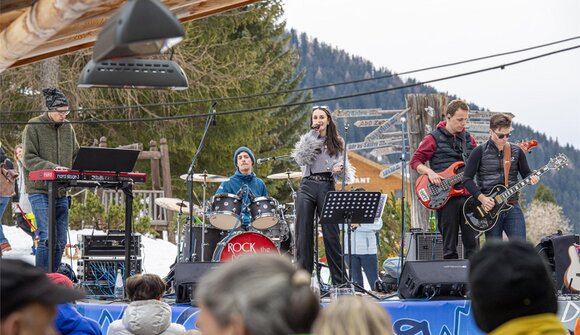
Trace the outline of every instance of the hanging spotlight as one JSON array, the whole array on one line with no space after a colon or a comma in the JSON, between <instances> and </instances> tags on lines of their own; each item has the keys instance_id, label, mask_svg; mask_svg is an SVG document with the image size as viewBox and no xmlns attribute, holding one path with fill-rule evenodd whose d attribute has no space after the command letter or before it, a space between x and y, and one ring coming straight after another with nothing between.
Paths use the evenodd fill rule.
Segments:
<instances>
[{"instance_id":1,"label":"hanging spotlight","mask_svg":"<svg viewBox=\"0 0 580 335\"><path fill-rule=\"evenodd\" d=\"M180 42L185 37L185 30L173 13L158 0L128 0L126 4L113 16L108 20L98 35L93 51L93 60L97 62L102 60L138 56L144 56L162 53Z\"/></svg>"},{"instance_id":2,"label":"hanging spotlight","mask_svg":"<svg viewBox=\"0 0 580 335\"><path fill-rule=\"evenodd\" d=\"M78 84L78 88L91 88L100 87L136 89L159 89L182 90L187 89L188 85L187 77L179 65L173 61L125 58L116 60L96 62L92 60L84 67L80 76Z\"/></svg>"}]
</instances>

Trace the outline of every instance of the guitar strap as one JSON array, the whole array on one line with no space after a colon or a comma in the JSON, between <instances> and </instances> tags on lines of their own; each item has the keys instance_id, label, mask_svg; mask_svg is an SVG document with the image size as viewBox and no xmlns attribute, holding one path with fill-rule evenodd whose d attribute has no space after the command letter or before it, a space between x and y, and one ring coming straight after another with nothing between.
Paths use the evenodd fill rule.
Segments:
<instances>
[{"instance_id":1,"label":"guitar strap","mask_svg":"<svg viewBox=\"0 0 580 335\"><path fill-rule=\"evenodd\" d=\"M464 136L462 148L462 157L464 162L466 163L467 161L467 152L466 148L468 139L467 135L467 131L464 131Z\"/></svg>"},{"instance_id":2,"label":"guitar strap","mask_svg":"<svg viewBox=\"0 0 580 335\"><path fill-rule=\"evenodd\" d=\"M504 157L503 156L504 170L504 182L507 189L508 186L508 179L511 162L511 146L509 142L506 142L503 149Z\"/></svg>"}]
</instances>

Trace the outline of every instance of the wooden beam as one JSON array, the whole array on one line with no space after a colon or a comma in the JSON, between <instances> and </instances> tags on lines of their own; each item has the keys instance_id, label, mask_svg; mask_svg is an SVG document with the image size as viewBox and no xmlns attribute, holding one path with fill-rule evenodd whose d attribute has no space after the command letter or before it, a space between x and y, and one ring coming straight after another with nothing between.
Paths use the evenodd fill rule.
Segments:
<instances>
[{"instance_id":1,"label":"wooden beam","mask_svg":"<svg viewBox=\"0 0 580 335\"><path fill-rule=\"evenodd\" d=\"M40 0L29 8L0 33L0 73L8 68L20 66L48 58L58 56L88 48L93 46L100 30L107 20L124 4L124 0L111 0L107 1L91 0ZM181 22L187 22L256 2L259 0L166 0L162 2L176 15ZM35 9L40 6L54 9L37 17L41 11ZM38 24L32 27L27 26L27 20ZM74 11L68 7L75 5ZM61 17L66 16L66 20L61 19ZM2 14L1 18L8 14Z\"/></svg>"},{"instance_id":2,"label":"wooden beam","mask_svg":"<svg viewBox=\"0 0 580 335\"><path fill-rule=\"evenodd\" d=\"M53 36L60 30L73 22L84 13L102 2L98 0L41 0L37 1L0 33L0 73L22 58Z\"/></svg>"}]
</instances>

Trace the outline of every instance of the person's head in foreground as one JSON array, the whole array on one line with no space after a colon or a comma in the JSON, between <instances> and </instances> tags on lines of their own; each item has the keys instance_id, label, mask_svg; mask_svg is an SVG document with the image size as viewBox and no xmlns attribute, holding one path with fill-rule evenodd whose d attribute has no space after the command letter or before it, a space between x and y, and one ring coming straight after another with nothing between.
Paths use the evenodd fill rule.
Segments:
<instances>
[{"instance_id":1,"label":"person's head in foreground","mask_svg":"<svg viewBox=\"0 0 580 335\"><path fill-rule=\"evenodd\" d=\"M21 260L9 259L1 259L0 264L0 295L2 299L0 311L0 334L5 335L30 334L57 334L53 322L56 312L56 305L74 301L83 297L83 293L67 287L53 283L43 271Z\"/></svg>"},{"instance_id":2,"label":"person's head in foreground","mask_svg":"<svg viewBox=\"0 0 580 335\"><path fill-rule=\"evenodd\" d=\"M352 296L348 297L343 297L333 302L321 311L320 317L316 321L312 332L317 335L349 335L353 334L362 335L388 335L393 334L390 318L384 308L376 302L359 296Z\"/></svg>"},{"instance_id":3,"label":"person's head in foreground","mask_svg":"<svg viewBox=\"0 0 580 335\"><path fill-rule=\"evenodd\" d=\"M310 288L310 276L306 271L296 268L289 259L283 256L271 254L256 254L243 256L229 263L225 263L202 278L196 290L196 299L200 308L197 326L204 335L224 334L241 335L274 335L308 333L320 309L319 301Z\"/></svg>"},{"instance_id":4,"label":"person's head in foreground","mask_svg":"<svg viewBox=\"0 0 580 335\"><path fill-rule=\"evenodd\" d=\"M127 296L130 301L138 301L155 299L156 300L160 300L165 290L166 285L162 278L155 274L137 274L128 278L126 284L126 290Z\"/></svg>"},{"instance_id":5,"label":"person's head in foreground","mask_svg":"<svg viewBox=\"0 0 580 335\"><path fill-rule=\"evenodd\" d=\"M470 263L469 278L471 302L474 318L479 328L485 332L496 334L528 334L525 330L549 330L551 334L568 334L556 317L557 309L557 302L556 293L545 262L532 245L524 241L488 241L482 249L472 257Z\"/></svg>"}]
</instances>

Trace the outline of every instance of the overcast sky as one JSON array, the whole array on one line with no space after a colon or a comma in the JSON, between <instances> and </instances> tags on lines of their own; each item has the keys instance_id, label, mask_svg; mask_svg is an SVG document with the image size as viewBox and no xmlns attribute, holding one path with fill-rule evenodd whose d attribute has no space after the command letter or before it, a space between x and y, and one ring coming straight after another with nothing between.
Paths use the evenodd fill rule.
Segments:
<instances>
[{"instance_id":1,"label":"overcast sky","mask_svg":"<svg viewBox=\"0 0 580 335\"><path fill-rule=\"evenodd\" d=\"M534 46L568 38L580 36L580 0L494 0L478 1L456 0L314 0L284 0L287 29L293 28L328 44L369 60L377 67L385 67L395 72L400 72ZM558 139L561 144L569 143L580 150L580 48L508 68L432 84L439 91L450 93L494 111L505 111L515 114L515 121ZM423 81L506 63L580 44L580 38L569 42L518 54L434 71L415 73L413 77Z\"/></svg>"}]
</instances>

